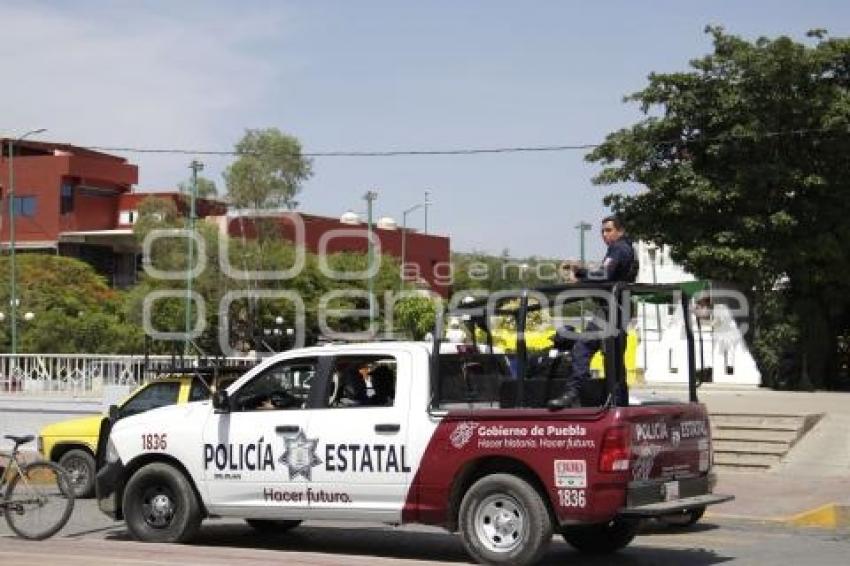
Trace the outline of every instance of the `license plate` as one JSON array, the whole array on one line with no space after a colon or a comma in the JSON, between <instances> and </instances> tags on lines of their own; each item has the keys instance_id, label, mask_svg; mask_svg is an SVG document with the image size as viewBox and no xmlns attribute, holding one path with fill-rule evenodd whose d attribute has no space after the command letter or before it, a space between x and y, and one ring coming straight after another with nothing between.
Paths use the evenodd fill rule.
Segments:
<instances>
[{"instance_id":1,"label":"license plate","mask_svg":"<svg viewBox=\"0 0 850 566\"><path fill-rule=\"evenodd\" d=\"M670 501L679 499L679 482L677 481L665 482L665 500Z\"/></svg>"}]
</instances>

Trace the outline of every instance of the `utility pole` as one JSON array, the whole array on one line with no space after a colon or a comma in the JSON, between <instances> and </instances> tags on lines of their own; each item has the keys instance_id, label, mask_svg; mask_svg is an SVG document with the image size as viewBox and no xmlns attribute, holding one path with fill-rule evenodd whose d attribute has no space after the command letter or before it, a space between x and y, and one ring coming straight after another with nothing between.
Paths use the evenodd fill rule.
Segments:
<instances>
[{"instance_id":1,"label":"utility pole","mask_svg":"<svg viewBox=\"0 0 850 566\"><path fill-rule=\"evenodd\" d=\"M430 199L430 190L425 190L424 211L424 234L428 235L428 214L429 208L432 203Z\"/></svg>"},{"instance_id":2,"label":"utility pole","mask_svg":"<svg viewBox=\"0 0 850 566\"><path fill-rule=\"evenodd\" d=\"M13 355L17 355L17 304L16 265L16 257L15 250L16 246L15 233L15 191L13 157L15 143L23 141L27 136L43 133L47 129L41 128L27 132L15 140L8 139L8 166L9 188L8 203L9 201L10 238L9 242L10 252L10 295L11 351Z\"/></svg>"},{"instance_id":3,"label":"utility pole","mask_svg":"<svg viewBox=\"0 0 850 566\"><path fill-rule=\"evenodd\" d=\"M377 191L370 190L365 193L363 198L367 201L367 213L368 233L367 237L368 253L368 286L369 308L370 330L374 322L376 317L374 297L374 248L372 239L373 237L373 202L377 199L378 195Z\"/></svg>"},{"instance_id":4,"label":"utility pole","mask_svg":"<svg viewBox=\"0 0 850 566\"><path fill-rule=\"evenodd\" d=\"M579 230L580 244L580 260L582 268L586 268L585 241L585 233L592 228L591 224L582 221L574 227Z\"/></svg>"},{"instance_id":5,"label":"utility pole","mask_svg":"<svg viewBox=\"0 0 850 566\"><path fill-rule=\"evenodd\" d=\"M579 231L580 247L580 265L582 269L586 269L585 238L585 233L592 228L591 224L581 220L575 227ZM580 303L580 308L581 326L582 333L585 329L585 320L584 299Z\"/></svg>"},{"instance_id":6,"label":"utility pole","mask_svg":"<svg viewBox=\"0 0 850 566\"><path fill-rule=\"evenodd\" d=\"M405 281L406 248L407 224L407 215L421 208L424 208L425 220L425 226L424 233L427 234L427 217L428 209L432 202L430 199L430 191L426 190L424 202L415 205L403 211L402 216L403 220L402 225L401 252L401 280Z\"/></svg>"},{"instance_id":7,"label":"utility pole","mask_svg":"<svg viewBox=\"0 0 850 566\"><path fill-rule=\"evenodd\" d=\"M188 222L189 230L189 237L187 238L188 248L187 275L186 316L185 323L185 332L186 336L185 349L187 356L189 352L190 334L193 327L192 322L192 290L193 278L192 274L194 263L194 241L196 214L197 180L198 172L203 170L203 164L197 160L193 160L189 166L192 171L192 178L190 198L190 206Z\"/></svg>"}]
</instances>

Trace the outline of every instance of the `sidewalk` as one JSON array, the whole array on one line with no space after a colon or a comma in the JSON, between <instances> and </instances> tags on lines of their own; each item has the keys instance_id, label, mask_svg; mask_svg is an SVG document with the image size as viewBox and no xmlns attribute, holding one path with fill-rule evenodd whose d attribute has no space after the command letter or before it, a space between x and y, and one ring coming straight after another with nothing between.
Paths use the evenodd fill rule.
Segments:
<instances>
[{"instance_id":1,"label":"sidewalk","mask_svg":"<svg viewBox=\"0 0 850 566\"><path fill-rule=\"evenodd\" d=\"M707 386L699 389L700 400L714 413L726 412L760 414L823 414L821 420L791 450L782 461L769 472L754 473L718 471L717 493L735 494L736 500L709 509L708 516L728 516L765 521L781 521L796 524L845 528L850 526L850 393L828 392L784 392L760 389L744 390L713 388Z\"/></svg>"}]
</instances>

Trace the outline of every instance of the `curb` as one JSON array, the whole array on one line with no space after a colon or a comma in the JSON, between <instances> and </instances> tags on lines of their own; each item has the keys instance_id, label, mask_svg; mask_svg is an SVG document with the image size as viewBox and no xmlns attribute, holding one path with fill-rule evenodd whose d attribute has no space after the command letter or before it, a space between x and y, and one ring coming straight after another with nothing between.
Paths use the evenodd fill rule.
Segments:
<instances>
[{"instance_id":1,"label":"curb","mask_svg":"<svg viewBox=\"0 0 850 566\"><path fill-rule=\"evenodd\" d=\"M705 514L706 518L724 519L740 521L747 521L765 523L777 523L789 526L804 527L809 527L834 530L850 528L850 505L844 505L833 503L829 503L791 516L779 517L763 517L744 515L713 513L709 512Z\"/></svg>"},{"instance_id":2,"label":"curb","mask_svg":"<svg viewBox=\"0 0 850 566\"><path fill-rule=\"evenodd\" d=\"M820 507L797 514L784 520L785 523L793 526L816 527L831 529L836 529L850 527L850 505L841 505L834 503L829 503Z\"/></svg>"}]
</instances>

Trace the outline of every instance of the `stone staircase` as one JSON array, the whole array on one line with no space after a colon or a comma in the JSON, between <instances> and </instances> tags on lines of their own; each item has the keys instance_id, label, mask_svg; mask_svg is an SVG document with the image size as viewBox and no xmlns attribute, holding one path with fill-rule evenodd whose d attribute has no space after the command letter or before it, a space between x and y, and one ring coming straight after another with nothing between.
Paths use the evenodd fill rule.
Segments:
<instances>
[{"instance_id":1,"label":"stone staircase","mask_svg":"<svg viewBox=\"0 0 850 566\"><path fill-rule=\"evenodd\" d=\"M737 413L710 413L711 421L715 469L739 471L764 471L779 463L798 440L815 425L823 415L819 414L759 414Z\"/></svg>"}]
</instances>

